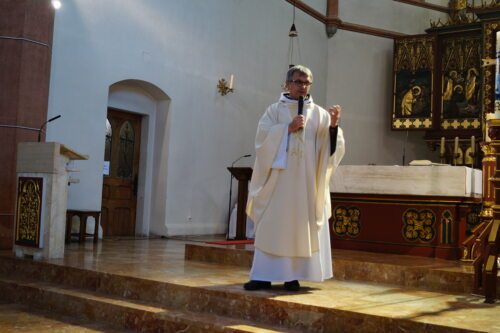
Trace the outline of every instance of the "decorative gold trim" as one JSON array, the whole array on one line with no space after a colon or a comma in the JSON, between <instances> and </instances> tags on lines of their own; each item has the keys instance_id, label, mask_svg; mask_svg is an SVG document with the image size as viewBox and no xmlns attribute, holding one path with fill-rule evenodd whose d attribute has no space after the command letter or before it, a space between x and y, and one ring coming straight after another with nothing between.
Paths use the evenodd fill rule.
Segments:
<instances>
[{"instance_id":1,"label":"decorative gold trim","mask_svg":"<svg viewBox=\"0 0 500 333\"><path fill-rule=\"evenodd\" d=\"M340 206L334 207L333 222L333 227L332 229L335 234L339 236L347 236L353 238L357 237L360 233L361 225L360 209L354 206L350 207Z\"/></svg>"},{"instance_id":2,"label":"decorative gold trim","mask_svg":"<svg viewBox=\"0 0 500 333\"><path fill-rule=\"evenodd\" d=\"M480 212L479 216L482 218L492 218L493 216L493 210L490 208L485 208Z\"/></svg>"},{"instance_id":3,"label":"decorative gold trim","mask_svg":"<svg viewBox=\"0 0 500 333\"><path fill-rule=\"evenodd\" d=\"M490 113L494 113L494 107L495 71L495 66L488 66L483 68L483 76L482 80L483 94L483 106L482 110L483 114ZM483 57L496 58L496 36L495 32L500 29L500 23L496 22L485 22L483 25Z\"/></svg>"},{"instance_id":4,"label":"decorative gold trim","mask_svg":"<svg viewBox=\"0 0 500 333\"><path fill-rule=\"evenodd\" d=\"M441 244L452 244L453 242L454 224L453 215L450 210L447 209L442 212L441 217Z\"/></svg>"},{"instance_id":5,"label":"decorative gold trim","mask_svg":"<svg viewBox=\"0 0 500 333\"><path fill-rule=\"evenodd\" d=\"M436 219L434 212L430 210L426 209L421 210L413 209L408 209L403 213L402 218L403 223L402 234L404 239L411 242L418 241L428 243L432 242L435 237L436 233L434 226Z\"/></svg>"},{"instance_id":6,"label":"decorative gold trim","mask_svg":"<svg viewBox=\"0 0 500 333\"><path fill-rule=\"evenodd\" d=\"M493 155L495 153L495 149L489 144L485 144L487 145L483 145L481 148L485 155Z\"/></svg>"},{"instance_id":7,"label":"decorative gold trim","mask_svg":"<svg viewBox=\"0 0 500 333\"><path fill-rule=\"evenodd\" d=\"M18 180L17 205L16 210L16 219L15 244L19 245L35 247L40 247L41 227L42 194L43 184L43 178L39 177L19 177Z\"/></svg>"}]
</instances>

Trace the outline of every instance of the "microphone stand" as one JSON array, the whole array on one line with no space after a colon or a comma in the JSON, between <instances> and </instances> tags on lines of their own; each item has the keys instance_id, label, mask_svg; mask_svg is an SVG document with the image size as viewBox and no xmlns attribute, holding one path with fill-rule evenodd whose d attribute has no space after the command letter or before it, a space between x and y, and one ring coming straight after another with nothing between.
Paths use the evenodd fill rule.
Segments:
<instances>
[{"instance_id":1,"label":"microphone stand","mask_svg":"<svg viewBox=\"0 0 500 333\"><path fill-rule=\"evenodd\" d=\"M406 149L406 145L408 140L409 131L407 129L406 134L406 136L403 147L402 164L403 167L405 164Z\"/></svg>"},{"instance_id":2,"label":"microphone stand","mask_svg":"<svg viewBox=\"0 0 500 333\"><path fill-rule=\"evenodd\" d=\"M61 117L61 115L58 115L54 117L49 119L42 124L38 131L38 142L42 141L41 140L41 136L42 130L46 124L55 120Z\"/></svg>"},{"instance_id":3,"label":"microphone stand","mask_svg":"<svg viewBox=\"0 0 500 333\"><path fill-rule=\"evenodd\" d=\"M226 239L229 239L229 228L231 216L231 209L232 191L232 185L233 175L231 172L230 183L229 197L228 216L228 230L227 234ZM240 160L240 159L251 156L251 154L248 154L241 156L231 163L231 168L233 168L234 164Z\"/></svg>"}]
</instances>

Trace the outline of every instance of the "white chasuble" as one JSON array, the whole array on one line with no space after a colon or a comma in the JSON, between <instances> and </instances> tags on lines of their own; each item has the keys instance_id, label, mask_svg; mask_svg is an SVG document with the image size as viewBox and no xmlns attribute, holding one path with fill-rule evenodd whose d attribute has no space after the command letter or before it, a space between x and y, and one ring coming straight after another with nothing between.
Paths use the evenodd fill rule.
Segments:
<instances>
[{"instance_id":1,"label":"white chasuble","mask_svg":"<svg viewBox=\"0 0 500 333\"><path fill-rule=\"evenodd\" d=\"M256 138L256 158L248 196L247 214L255 223L255 236L256 258L275 258L306 260L321 259L320 246L329 248L328 218L331 214L329 187L329 179L334 169L339 164L344 152L344 141L340 127L338 132L336 153L330 157L330 117L327 111L313 103L311 97L304 102L305 128L286 136L288 125L297 114L297 102L282 95L279 102L270 106L260 120ZM278 153L286 148L285 157ZM283 140L287 140L287 144L283 145ZM254 269L256 264L254 259Z\"/></svg>"}]
</instances>

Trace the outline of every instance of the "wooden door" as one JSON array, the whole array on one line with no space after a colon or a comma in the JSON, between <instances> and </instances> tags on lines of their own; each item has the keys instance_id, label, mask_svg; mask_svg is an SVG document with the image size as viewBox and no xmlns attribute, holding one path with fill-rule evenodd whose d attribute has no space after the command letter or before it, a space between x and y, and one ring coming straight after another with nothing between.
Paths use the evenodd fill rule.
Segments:
<instances>
[{"instance_id":1,"label":"wooden door","mask_svg":"<svg viewBox=\"0 0 500 333\"><path fill-rule=\"evenodd\" d=\"M109 108L107 118L106 140L104 162L108 165L105 169L103 182L101 222L104 236L135 236L135 224L137 200L138 174L140 151L141 123L141 116L114 109Z\"/></svg>"}]
</instances>

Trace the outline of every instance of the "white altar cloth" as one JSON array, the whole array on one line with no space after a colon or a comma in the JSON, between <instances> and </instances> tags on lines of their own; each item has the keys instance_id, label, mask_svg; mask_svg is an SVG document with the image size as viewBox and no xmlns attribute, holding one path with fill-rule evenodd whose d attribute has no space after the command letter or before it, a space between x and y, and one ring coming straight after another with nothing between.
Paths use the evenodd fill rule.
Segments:
<instances>
[{"instance_id":1,"label":"white altar cloth","mask_svg":"<svg viewBox=\"0 0 500 333\"><path fill-rule=\"evenodd\" d=\"M433 166L382 166L340 165L334 174L330 187L330 192L342 193L386 194L405 195L446 196L471 197L482 196L482 170L461 166L451 166L447 165Z\"/></svg>"}]
</instances>

